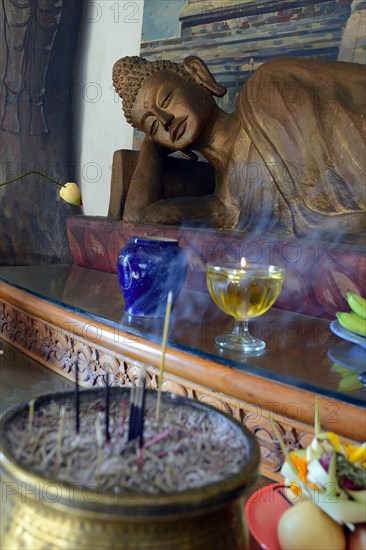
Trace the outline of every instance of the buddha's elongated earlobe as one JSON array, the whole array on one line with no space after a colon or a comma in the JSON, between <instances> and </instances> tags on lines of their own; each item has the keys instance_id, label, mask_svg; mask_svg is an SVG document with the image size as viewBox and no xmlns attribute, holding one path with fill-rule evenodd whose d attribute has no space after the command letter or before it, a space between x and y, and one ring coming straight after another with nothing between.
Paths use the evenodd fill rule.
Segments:
<instances>
[{"instance_id":1,"label":"buddha's elongated earlobe","mask_svg":"<svg viewBox=\"0 0 366 550\"><path fill-rule=\"evenodd\" d=\"M218 83L212 74L207 67L203 60L198 57L194 56L189 56L184 59L183 63L184 67L189 74L193 77L198 84L206 88L211 94L215 96L220 97L224 96L227 91L225 87Z\"/></svg>"}]
</instances>

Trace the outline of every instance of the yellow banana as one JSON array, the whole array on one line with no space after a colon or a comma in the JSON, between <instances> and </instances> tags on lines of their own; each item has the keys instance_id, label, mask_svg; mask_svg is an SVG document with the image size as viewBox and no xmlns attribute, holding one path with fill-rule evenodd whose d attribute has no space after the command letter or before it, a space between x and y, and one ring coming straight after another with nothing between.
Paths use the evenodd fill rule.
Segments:
<instances>
[{"instance_id":1,"label":"yellow banana","mask_svg":"<svg viewBox=\"0 0 366 550\"><path fill-rule=\"evenodd\" d=\"M358 315L354 313L341 312L337 312L336 315L339 322L344 328L360 335L366 337L366 319L364 319Z\"/></svg>"},{"instance_id":2,"label":"yellow banana","mask_svg":"<svg viewBox=\"0 0 366 550\"><path fill-rule=\"evenodd\" d=\"M352 371L348 368L346 368L342 366L337 363L333 363L333 364L330 370L331 370L331 372L338 374L341 376L345 376L349 375Z\"/></svg>"},{"instance_id":3,"label":"yellow banana","mask_svg":"<svg viewBox=\"0 0 366 550\"><path fill-rule=\"evenodd\" d=\"M358 380L359 373L355 372L352 373L342 377L338 385L338 390L343 391L353 391L359 389L363 389L363 384Z\"/></svg>"},{"instance_id":4,"label":"yellow banana","mask_svg":"<svg viewBox=\"0 0 366 550\"><path fill-rule=\"evenodd\" d=\"M349 290L346 294L346 298L349 305L352 311L364 319L366 319L366 299L362 297L362 296L350 291Z\"/></svg>"},{"instance_id":5,"label":"yellow banana","mask_svg":"<svg viewBox=\"0 0 366 550\"><path fill-rule=\"evenodd\" d=\"M331 372L339 374L341 378L338 385L338 390L343 391L353 391L359 389L363 389L364 385L359 378L359 373L355 372L348 368L346 368L336 363L334 363L331 368Z\"/></svg>"}]
</instances>

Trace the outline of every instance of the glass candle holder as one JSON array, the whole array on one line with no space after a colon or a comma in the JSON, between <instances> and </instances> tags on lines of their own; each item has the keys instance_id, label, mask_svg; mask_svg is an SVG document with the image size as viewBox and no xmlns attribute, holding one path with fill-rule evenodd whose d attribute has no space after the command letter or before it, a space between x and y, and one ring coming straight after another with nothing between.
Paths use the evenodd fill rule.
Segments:
<instances>
[{"instance_id":1,"label":"glass candle holder","mask_svg":"<svg viewBox=\"0 0 366 550\"><path fill-rule=\"evenodd\" d=\"M225 333L216 337L215 341L221 347L247 354L262 352L266 346L265 342L253 336L249 331L248 321L265 313L274 303L281 291L285 272L284 268L271 265L267 266L258 264L247 264L243 267L238 263L224 263L220 265L206 264L206 280L209 292L213 300L219 308L227 314L233 316L235 320L234 330L230 333Z\"/></svg>"}]
</instances>

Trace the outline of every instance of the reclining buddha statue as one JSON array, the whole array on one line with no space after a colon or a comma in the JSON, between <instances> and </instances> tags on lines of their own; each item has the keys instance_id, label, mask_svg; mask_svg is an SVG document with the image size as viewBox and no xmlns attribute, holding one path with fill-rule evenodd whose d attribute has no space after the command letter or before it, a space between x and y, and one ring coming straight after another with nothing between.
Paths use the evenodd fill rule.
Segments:
<instances>
[{"instance_id":1,"label":"reclining buddha statue","mask_svg":"<svg viewBox=\"0 0 366 550\"><path fill-rule=\"evenodd\" d=\"M235 112L228 113L220 109L214 97L222 97L226 92L199 57L189 56L180 64L165 60L151 61L135 56L121 58L113 67L113 83L122 100L124 115L130 124L144 133L136 168L130 183L123 216L124 221L174 225L199 223L222 229L288 236L345 238L348 242L360 242L366 226L366 173L365 169L366 107L366 71L363 65L342 62L297 58L280 58L262 64L243 86L238 95ZM215 180L212 193L195 197L187 180L187 195L167 198L161 181L167 155L178 151L193 159L199 154L212 166Z\"/></svg>"}]
</instances>

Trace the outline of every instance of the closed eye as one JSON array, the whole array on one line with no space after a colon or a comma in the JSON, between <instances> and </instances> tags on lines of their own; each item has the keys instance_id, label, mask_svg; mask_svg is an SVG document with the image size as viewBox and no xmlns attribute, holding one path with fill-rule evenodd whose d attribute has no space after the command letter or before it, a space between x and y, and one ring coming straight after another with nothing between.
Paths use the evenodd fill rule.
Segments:
<instances>
[{"instance_id":1,"label":"closed eye","mask_svg":"<svg viewBox=\"0 0 366 550\"><path fill-rule=\"evenodd\" d=\"M150 127L149 134L151 136L152 136L157 132L159 124L158 120L155 118L152 123Z\"/></svg>"},{"instance_id":2,"label":"closed eye","mask_svg":"<svg viewBox=\"0 0 366 550\"><path fill-rule=\"evenodd\" d=\"M171 92L169 92L163 100L161 104L162 109L163 108L166 108L169 104L171 100L173 94L172 90Z\"/></svg>"}]
</instances>

